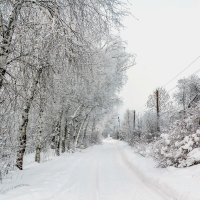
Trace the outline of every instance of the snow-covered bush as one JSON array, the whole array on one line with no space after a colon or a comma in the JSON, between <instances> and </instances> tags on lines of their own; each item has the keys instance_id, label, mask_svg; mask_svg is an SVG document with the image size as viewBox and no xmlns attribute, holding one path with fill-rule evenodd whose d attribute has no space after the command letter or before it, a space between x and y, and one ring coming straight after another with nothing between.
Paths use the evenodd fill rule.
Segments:
<instances>
[{"instance_id":1,"label":"snow-covered bush","mask_svg":"<svg viewBox=\"0 0 200 200\"><path fill-rule=\"evenodd\" d=\"M194 116L190 116L182 120L178 120L173 124L168 133L162 133L159 140L154 144L153 150L153 154L159 162L162 167L170 166L181 167L186 167L200 162L200 160L197 155L198 150L200 146L200 129L196 128L194 124Z\"/></svg>"}]
</instances>

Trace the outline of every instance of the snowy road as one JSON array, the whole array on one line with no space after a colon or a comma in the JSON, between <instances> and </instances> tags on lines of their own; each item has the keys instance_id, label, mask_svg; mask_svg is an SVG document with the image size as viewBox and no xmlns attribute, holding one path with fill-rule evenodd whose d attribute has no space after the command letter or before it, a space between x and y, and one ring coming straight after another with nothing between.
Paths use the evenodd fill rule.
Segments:
<instances>
[{"instance_id":1,"label":"snowy road","mask_svg":"<svg viewBox=\"0 0 200 200\"><path fill-rule=\"evenodd\" d=\"M148 181L140 171L128 158L124 149L125 144L110 139L105 141L103 145L98 145L88 149L83 152L74 154L70 156L63 155L62 157L34 167L30 169L26 169L21 180L22 186L11 190L4 195L0 197L1 200L49 200L172 200L173 198L163 191L157 186Z\"/></svg>"}]
</instances>

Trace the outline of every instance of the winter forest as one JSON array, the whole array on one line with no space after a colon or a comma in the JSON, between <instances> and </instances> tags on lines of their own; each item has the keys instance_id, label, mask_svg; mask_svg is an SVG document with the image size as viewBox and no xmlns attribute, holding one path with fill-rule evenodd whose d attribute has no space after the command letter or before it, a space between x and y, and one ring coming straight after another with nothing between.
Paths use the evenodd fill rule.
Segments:
<instances>
[{"instance_id":1,"label":"winter forest","mask_svg":"<svg viewBox=\"0 0 200 200\"><path fill-rule=\"evenodd\" d=\"M125 77L124 71L131 65L131 56L125 50L125 45L119 37L110 33L110 29L120 27L120 17L125 14L120 3L121 2L108 0L102 1L53 1L21 1L1 1L1 11L0 15L1 27L1 64L0 68L1 72L0 82L1 92L1 116L0 124L1 130L1 152L1 174L2 176L16 165L17 168L23 170L23 159L25 154L35 152L35 161L40 163L41 152L46 152L49 148L54 149L57 156L66 151L73 151L78 147L82 146L86 147L91 144L99 142L100 133L97 126L101 126L102 120L107 113L111 112L114 106L120 102L116 94L123 84Z\"/></svg>"},{"instance_id":2,"label":"winter forest","mask_svg":"<svg viewBox=\"0 0 200 200\"><path fill-rule=\"evenodd\" d=\"M200 176L200 114L200 78L197 73L189 73L185 76L177 78L173 88L169 90L161 83L152 89L143 107L143 113L129 107L124 111L119 111L124 102L120 94L130 78L128 70L137 68L137 51L129 51L128 43L120 32L126 28L124 20L128 17L138 21L131 9L135 1L115 0L0 0L0 200L133 200L200 200L200 194L198 187ZM131 29L137 28L132 25ZM128 92L134 94L132 90ZM143 80L142 75L139 79Z\"/></svg>"}]
</instances>

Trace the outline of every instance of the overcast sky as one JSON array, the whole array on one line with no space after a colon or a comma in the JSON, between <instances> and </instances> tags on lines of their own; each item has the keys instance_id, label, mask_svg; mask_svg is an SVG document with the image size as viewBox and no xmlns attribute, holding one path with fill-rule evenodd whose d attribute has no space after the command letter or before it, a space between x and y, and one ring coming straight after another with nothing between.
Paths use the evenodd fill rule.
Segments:
<instances>
[{"instance_id":1,"label":"overcast sky","mask_svg":"<svg viewBox=\"0 0 200 200\"><path fill-rule=\"evenodd\" d=\"M144 110L148 95L157 87L165 85L170 80L178 73L186 67L196 58L200 55L200 0L129 0L133 3L131 10L132 13L138 20L133 17L129 17L125 19L124 24L126 27L121 33L123 40L127 41L128 51L137 55L136 64L133 68L128 71L128 82L124 87L120 95L121 95L124 102L120 112L123 113L127 108L134 109L138 111L142 111ZM191 74L200 69L200 58L195 64L166 86L167 91L175 86L178 79Z\"/></svg>"}]
</instances>

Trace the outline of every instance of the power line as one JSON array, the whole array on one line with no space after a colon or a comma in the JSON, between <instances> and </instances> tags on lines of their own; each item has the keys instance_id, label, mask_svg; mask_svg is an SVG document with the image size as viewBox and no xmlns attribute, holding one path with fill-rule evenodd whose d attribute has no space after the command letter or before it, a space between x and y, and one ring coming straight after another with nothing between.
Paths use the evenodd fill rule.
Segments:
<instances>
[{"instance_id":1,"label":"power line","mask_svg":"<svg viewBox=\"0 0 200 200\"><path fill-rule=\"evenodd\" d=\"M193 66L193 64L197 62L200 58L200 56L197 57L188 65L182 70L178 73L171 79L165 84L164 85L163 87L165 87L174 80L180 75L188 69Z\"/></svg>"},{"instance_id":2,"label":"power line","mask_svg":"<svg viewBox=\"0 0 200 200\"><path fill-rule=\"evenodd\" d=\"M200 68L198 69L193 73L189 76L191 76L197 74L199 71L200 73ZM166 91L168 92L168 93L174 90L177 86L174 86L174 87Z\"/></svg>"},{"instance_id":3,"label":"power line","mask_svg":"<svg viewBox=\"0 0 200 200\"><path fill-rule=\"evenodd\" d=\"M200 56L196 57L193 61L192 59L192 62L188 65L182 70L178 73L165 84L162 86L165 87L174 80L180 75L188 69L194 65L192 64L195 64L200 58ZM166 91L168 92L168 93L174 90L174 88L175 90L177 86L174 86L174 87ZM195 71L195 72L190 75L190 76L195 74L199 72L200 72L200 67L199 69ZM144 108L144 104L143 106L139 107L139 111L141 108Z\"/></svg>"}]
</instances>

